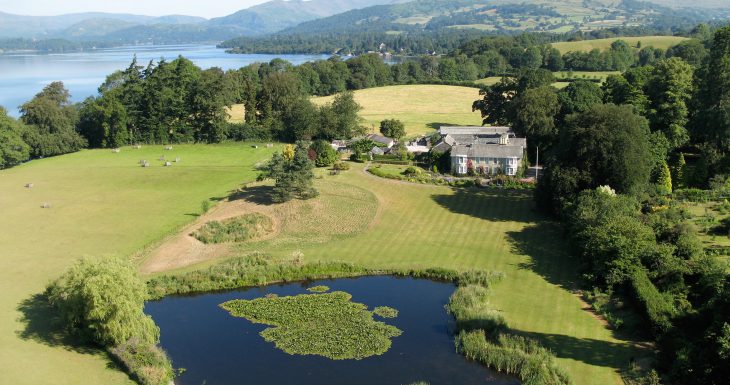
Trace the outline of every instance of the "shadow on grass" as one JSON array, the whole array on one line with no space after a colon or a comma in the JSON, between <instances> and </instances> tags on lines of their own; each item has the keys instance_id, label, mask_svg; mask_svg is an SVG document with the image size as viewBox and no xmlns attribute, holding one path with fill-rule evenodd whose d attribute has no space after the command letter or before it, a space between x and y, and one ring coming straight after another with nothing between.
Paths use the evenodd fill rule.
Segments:
<instances>
[{"instance_id":1,"label":"shadow on grass","mask_svg":"<svg viewBox=\"0 0 730 385\"><path fill-rule=\"evenodd\" d=\"M113 355L98 345L86 339L72 334L65 330L57 311L49 304L46 296L42 294L36 294L18 304L17 310L22 314L18 321L23 325L23 329L16 332L19 338L28 341L33 341L50 347L59 348L82 354L97 355L106 358L106 367L112 369L124 372L126 368Z\"/></svg>"},{"instance_id":2,"label":"shadow on grass","mask_svg":"<svg viewBox=\"0 0 730 385\"><path fill-rule=\"evenodd\" d=\"M484 220L493 221L532 222L542 218L533 210L532 191L522 190L482 189L472 188L453 188L454 194L432 195L432 200L453 213L467 215Z\"/></svg>"},{"instance_id":3,"label":"shadow on grass","mask_svg":"<svg viewBox=\"0 0 730 385\"><path fill-rule=\"evenodd\" d=\"M99 347L82 338L73 335L64 330L61 320L57 313L48 302L46 296L42 294L37 294L19 303L17 310L22 314L19 320L24 326L22 330L17 331L18 336L22 339L37 342L48 346L57 347L83 354L96 354L101 351Z\"/></svg>"},{"instance_id":4,"label":"shadow on grass","mask_svg":"<svg viewBox=\"0 0 730 385\"><path fill-rule=\"evenodd\" d=\"M461 124L451 123L431 122L433 123L427 123L426 125L427 127L435 130L439 130L442 126L462 126Z\"/></svg>"},{"instance_id":5,"label":"shadow on grass","mask_svg":"<svg viewBox=\"0 0 730 385\"><path fill-rule=\"evenodd\" d=\"M547 221L543 221L527 226L521 230L507 233L507 239L512 248L512 253L529 256L531 260L517 264L518 269L530 270L536 273L548 282L559 286L568 291L572 291L578 288L579 284L577 278L579 273L576 259L570 258L567 242L564 238L559 223Z\"/></svg>"},{"instance_id":6,"label":"shadow on grass","mask_svg":"<svg viewBox=\"0 0 730 385\"><path fill-rule=\"evenodd\" d=\"M221 201L226 200L230 201L243 200L252 203L262 205L272 205L274 203L271 197L273 192L273 186L265 185L258 186L246 187L231 192L227 197L216 197L209 199L213 201Z\"/></svg>"},{"instance_id":7,"label":"shadow on grass","mask_svg":"<svg viewBox=\"0 0 730 385\"><path fill-rule=\"evenodd\" d=\"M628 343L618 343L587 338L578 338L560 334L552 334L518 331L512 331L512 333L520 335L538 340L543 346L551 350L557 357L570 359L582 362L590 365L613 368L617 370L624 370L629 367L630 363L637 358L637 353L636 347Z\"/></svg>"}]
</instances>

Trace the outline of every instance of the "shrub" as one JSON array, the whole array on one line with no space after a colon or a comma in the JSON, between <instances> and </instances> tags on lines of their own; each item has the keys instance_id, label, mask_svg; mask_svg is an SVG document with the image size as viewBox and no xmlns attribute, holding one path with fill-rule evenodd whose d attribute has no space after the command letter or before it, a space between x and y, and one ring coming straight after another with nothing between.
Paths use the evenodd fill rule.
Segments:
<instances>
[{"instance_id":1,"label":"shrub","mask_svg":"<svg viewBox=\"0 0 730 385\"><path fill-rule=\"evenodd\" d=\"M333 169L339 171L345 171L350 169L350 167L349 163L343 162L338 162L334 164Z\"/></svg>"},{"instance_id":2,"label":"shrub","mask_svg":"<svg viewBox=\"0 0 730 385\"><path fill-rule=\"evenodd\" d=\"M670 299L665 297L655 286L649 279L645 271L638 269L631 275L631 286L633 289L637 300L642 306L646 316L651 323L655 331L659 333L668 331L672 327L671 317L675 314L675 310Z\"/></svg>"},{"instance_id":3,"label":"shrub","mask_svg":"<svg viewBox=\"0 0 730 385\"><path fill-rule=\"evenodd\" d=\"M404 175L409 176L417 176L421 174L422 173L421 169L418 168L413 166L409 166L403 173Z\"/></svg>"},{"instance_id":4,"label":"shrub","mask_svg":"<svg viewBox=\"0 0 730 385\"><path fill-rule=\"evenodd\" d=\"M192 234L197 239L206 244L216 243L237 242L242 242L265 235L273 231L273 222L269 217L259 213L251 213L239 217L226 220L222 222L216 221L208 222L201 228Z\"/></svg>"},{"instance_id":5,"label":"shrub","mask_svg":"<svg viewBox=\"0 0 730 385\"><path fill-rule=\"evenodd\" d=\"M209 200L205 200L201 202L201 215L207 213L210 209L210 202Z\"/></svg>"},{"instance_id":6,"label":"shrub","mask_svg":"<svg viewBox=\"0 0 730 385\"><path fill-rule=\"evenodd\" d=\"M59 310L61 317L68 328L87 337L104 346L111 346L124 343L134 336L141 341L154 344L158 341L159 331L152 319L143 312L144 302L147 298L147 291L133 264L125 259L108 258L95 261L86 259L78 261L63 275L47 288L49 302Z\"/></svg>"},{"instance_id":7,"label":"shrub","mask_svg":"<svg viewBox=\"0 0 730 385\"><path fill-rule=\"evenodd\" d=\"M309 150L314 152L314 162L317 167L325 167L333 165L338 159L338 153L327 141L319 140L312 143Z\"/></svg>"},{"instance_id":8,"label":"shrub","mask_svg":"<svg viewBox=\"0 0 730 385\"><path fill-rule=\"evenodd\" d=\"M142 384L147 385L168 385L174 374L171 363L165 352L158 347L152 344L141 342L138 338L133 338L125 342L110 349L110 353L125 366L134 379Z\"/></svg>"},{"instance_id":9,"label":"shrub","mask_svg":"<svg viewBox=\"0 0 730 385\"><path fill-rule=\"evenodd\" d=\"M506 322L501 314L490 306L487 298L489 293L487 288L477 285L472 284L458 288L451 297L446 307L448 312L454 316L456 320L456 325L459 330L474 330L479 329L484 330L492 334L498 333L507 327Z\"/></svg>"}]
</instances>

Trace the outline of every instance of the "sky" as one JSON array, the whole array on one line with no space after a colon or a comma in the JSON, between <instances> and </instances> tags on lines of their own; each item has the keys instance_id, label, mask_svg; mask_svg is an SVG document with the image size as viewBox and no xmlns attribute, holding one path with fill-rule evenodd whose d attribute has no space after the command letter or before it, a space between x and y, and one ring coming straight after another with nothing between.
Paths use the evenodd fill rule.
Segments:
<instances>
[{"instance_id":1,"label":"sky","mask_svg":"<svg viewBox=\"0 0 730 385\"><path fill-rule=\"evenodd\" d=\"M248 7L268 1L266 0L122 0L0 0L0 12L24 15L48 16L81 12L97 12L128 13L155 16L178 14L210 18L227 15Z\"/></svg>"}]
</instances>

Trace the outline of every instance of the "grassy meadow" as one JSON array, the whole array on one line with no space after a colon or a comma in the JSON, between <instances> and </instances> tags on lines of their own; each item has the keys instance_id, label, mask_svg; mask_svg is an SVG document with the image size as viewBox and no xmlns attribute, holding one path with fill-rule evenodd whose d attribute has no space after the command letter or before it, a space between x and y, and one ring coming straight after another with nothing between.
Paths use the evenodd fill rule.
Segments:
<instances>
[{"instance_id":1,"label":"grassy meadow","mask_svg":"<svg viewBox=\"0 0 730 385\"><path fill-rule=\"evenodd\" d=\"M433 85L397 85L355 91L355 99L363 108L359 115L363 120L363 124L374 132L378 132L380 120L393 118L401 120L405 125L407 136L414 136L431 132L442 125L481 125L481 118L479 112L472 112L471 107L473 102L479 98L478 89L465 87ZM317 104L329 103L334 97L321 97L312 99Z\"/></svg>"},{"instance_id":2,"label":"grassy meadow","mask_svg":"<svg viewBox=\"0 0 730 385\"><path fill-rule=\"evenodd\" d=\"M606 78L611 75L619 75L622 73L618 71L560 71L558 72L552 72L556 80L552 85L554 88L561 89L566 87L572 82L568 80L581 79L589 80L594 79L599 79L601 83L605 82ZM499 76L494 76L477 80L476 83L491 86L496 84L503 78Z\"/></svg>"},{"instance_id":3,"label":"grassy meadow","mask_svg":"<svg viewBox=\"0 0 730 385\"><path fill-rule=\"evenodd\" d=\"M618 370L627 366L630 358L639 356L630 343L616 338L603 322L584 309L584 305L572 291L577 274L575 263L566 254L559 228L536 212L530 192L493 190L474 191L392 181L365 174L362 165L356 165L350 170L333 177L320 170L316 185L322 195L310 201L296 201L274 206L273 213L281 224L281 232L274 239L237 245L237 256L261 251L283 259L302 252L304 261L348 261L375 268L443 267L457 269L483 269L505 272L506 278L495 286L489 302L505 316L509 325L520 333L537 338L556 353L559 362L572 376L576 384L622 384ZM248 188L247 199L257 200L256 195L266 190L266 186L254 186ZM208 263L179 270L185 272L215 263Z\"/></svg>"},{"instance_id":4,"label":"grassy meadow","mask_svg":"<svg viewBox=\"0 0 730 385\"><path fill-rule=\"evenodd\" d=\"M263 211L276 220L278 232L276 237L250 240L233 246L233 255L263 252L278 257L304 256L304 261L348 261L374 268L426 268L481 269L505 272L507 277L494 287L490 302L517 332L539 339L557 355L558 361L572 376L576 384L622 384L618 370L627 366L630 357L640 356L630 343L616 338L572 291L577 274L575 263L566 255L559 228L536 211L530 191L467 190L382 179L363 172L363 165L356 165L336 176L320 169L315 184L322 195L312 200L270 205ZM240 185L256 178L253 165L269 158L273 150L260 146L256 150L249 144L182 145L165 152L161 146L146 146L138 150L126 147L119 154L106 150L92 150L35 161L0 172L0 241L3 251L0 261L0 373L0 384L132 384L131 380L111 363L105 353L82 347L53 331L51 313L36 296L78 257L132 257L142 264L149 255L149 247L176 233L196 218L203 200L223 198ZM471 113L471 104L479 95L475 88L418 85L385 87L355 92L356 98L364 108L360 116L375 127L382 118L402 119L411 135L427 132L441 124L480 124L479 113ZM268 205L260 198L268 185L252 184L237 197ZM215 264L217 259L168 273L189 271ZM163 167L162 154L169 159L182 158L171 167ZM137 164L143 158L153 165L145 169ZM25 183L34 183L33 189L24 188ZM46 202L51 208L40 208Z\"/></svg>"},{"instance_id":5,"label":"grassy meadow","mask_svg":"<svg viewBox=\"0 0 730 385\"><path fill-rule=\"evenodd\" d=\"M175 232L200 212L202 200L224 197L242 182L256 178L253 164L268 159L272 151L261 146L257 150L246 144L214 145L176 145L172 151L164 151L162 146L146 146L138 150L126 147L118 155L108 150L91 150L63 156L38 160L0 172L0 243L2 250L0 261L0 355L0 384L132 384L131 380L114 366L102 352L82 347L55 334L51 324L51 312L32 297L43 291L47 283L56 278L78 257L132 256L145 247ZM158 159L161 155L174 159L180 156L181 162L165 168ZM140 167L138 163L142 158L152 163L150 168ZM25 183L34 183L33 189L24 188ZM40 208L45 203L50 203L51 209Z\"/></svg>"},{"instance_id":6,"label":"grassy meadow","mask_svg":"<svg viewBox=\"0 0 730 385\"><path fill-rule=\"evenodd\" d=\"M640 41L642 47L651 46L665 50L687 39L686 37L666 36L642 36L640 37L625 37L587 40L571 42L564 42L552 43L552 46L557 49L563 54L573 51L590 51L594 49L605 50L609 48L614 41L619 40L624 40L631 46L635 48Z\"/></svg>"}]
</instances>

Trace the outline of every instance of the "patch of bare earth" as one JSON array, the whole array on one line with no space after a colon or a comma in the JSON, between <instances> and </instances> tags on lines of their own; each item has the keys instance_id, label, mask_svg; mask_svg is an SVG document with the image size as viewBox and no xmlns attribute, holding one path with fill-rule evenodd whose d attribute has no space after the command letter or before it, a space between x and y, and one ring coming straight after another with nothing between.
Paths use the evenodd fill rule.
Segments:
<instances>
[{"instance_id":1,"label":"patch of bare earth","mask_svg":"<svg viewBox=\"0 0 730 385\"><path fill-rule=\"evenodd\" d=\"M273 238L277 235L281 227L279 219L273 212L273 206L238 199L240 200L224 201L206 214L201 216L191 224L187 226L178 234L168 239L152 250L142 264L140 269L143 274L155 273L177 269L213 259L230 256L232 244L204 244L191 235L207 223L213 221L222 221L251 213L260 213L271 218L273 225L273 231L262 237L255 239L257 241Z\"/></svg>"}]
</instances>

